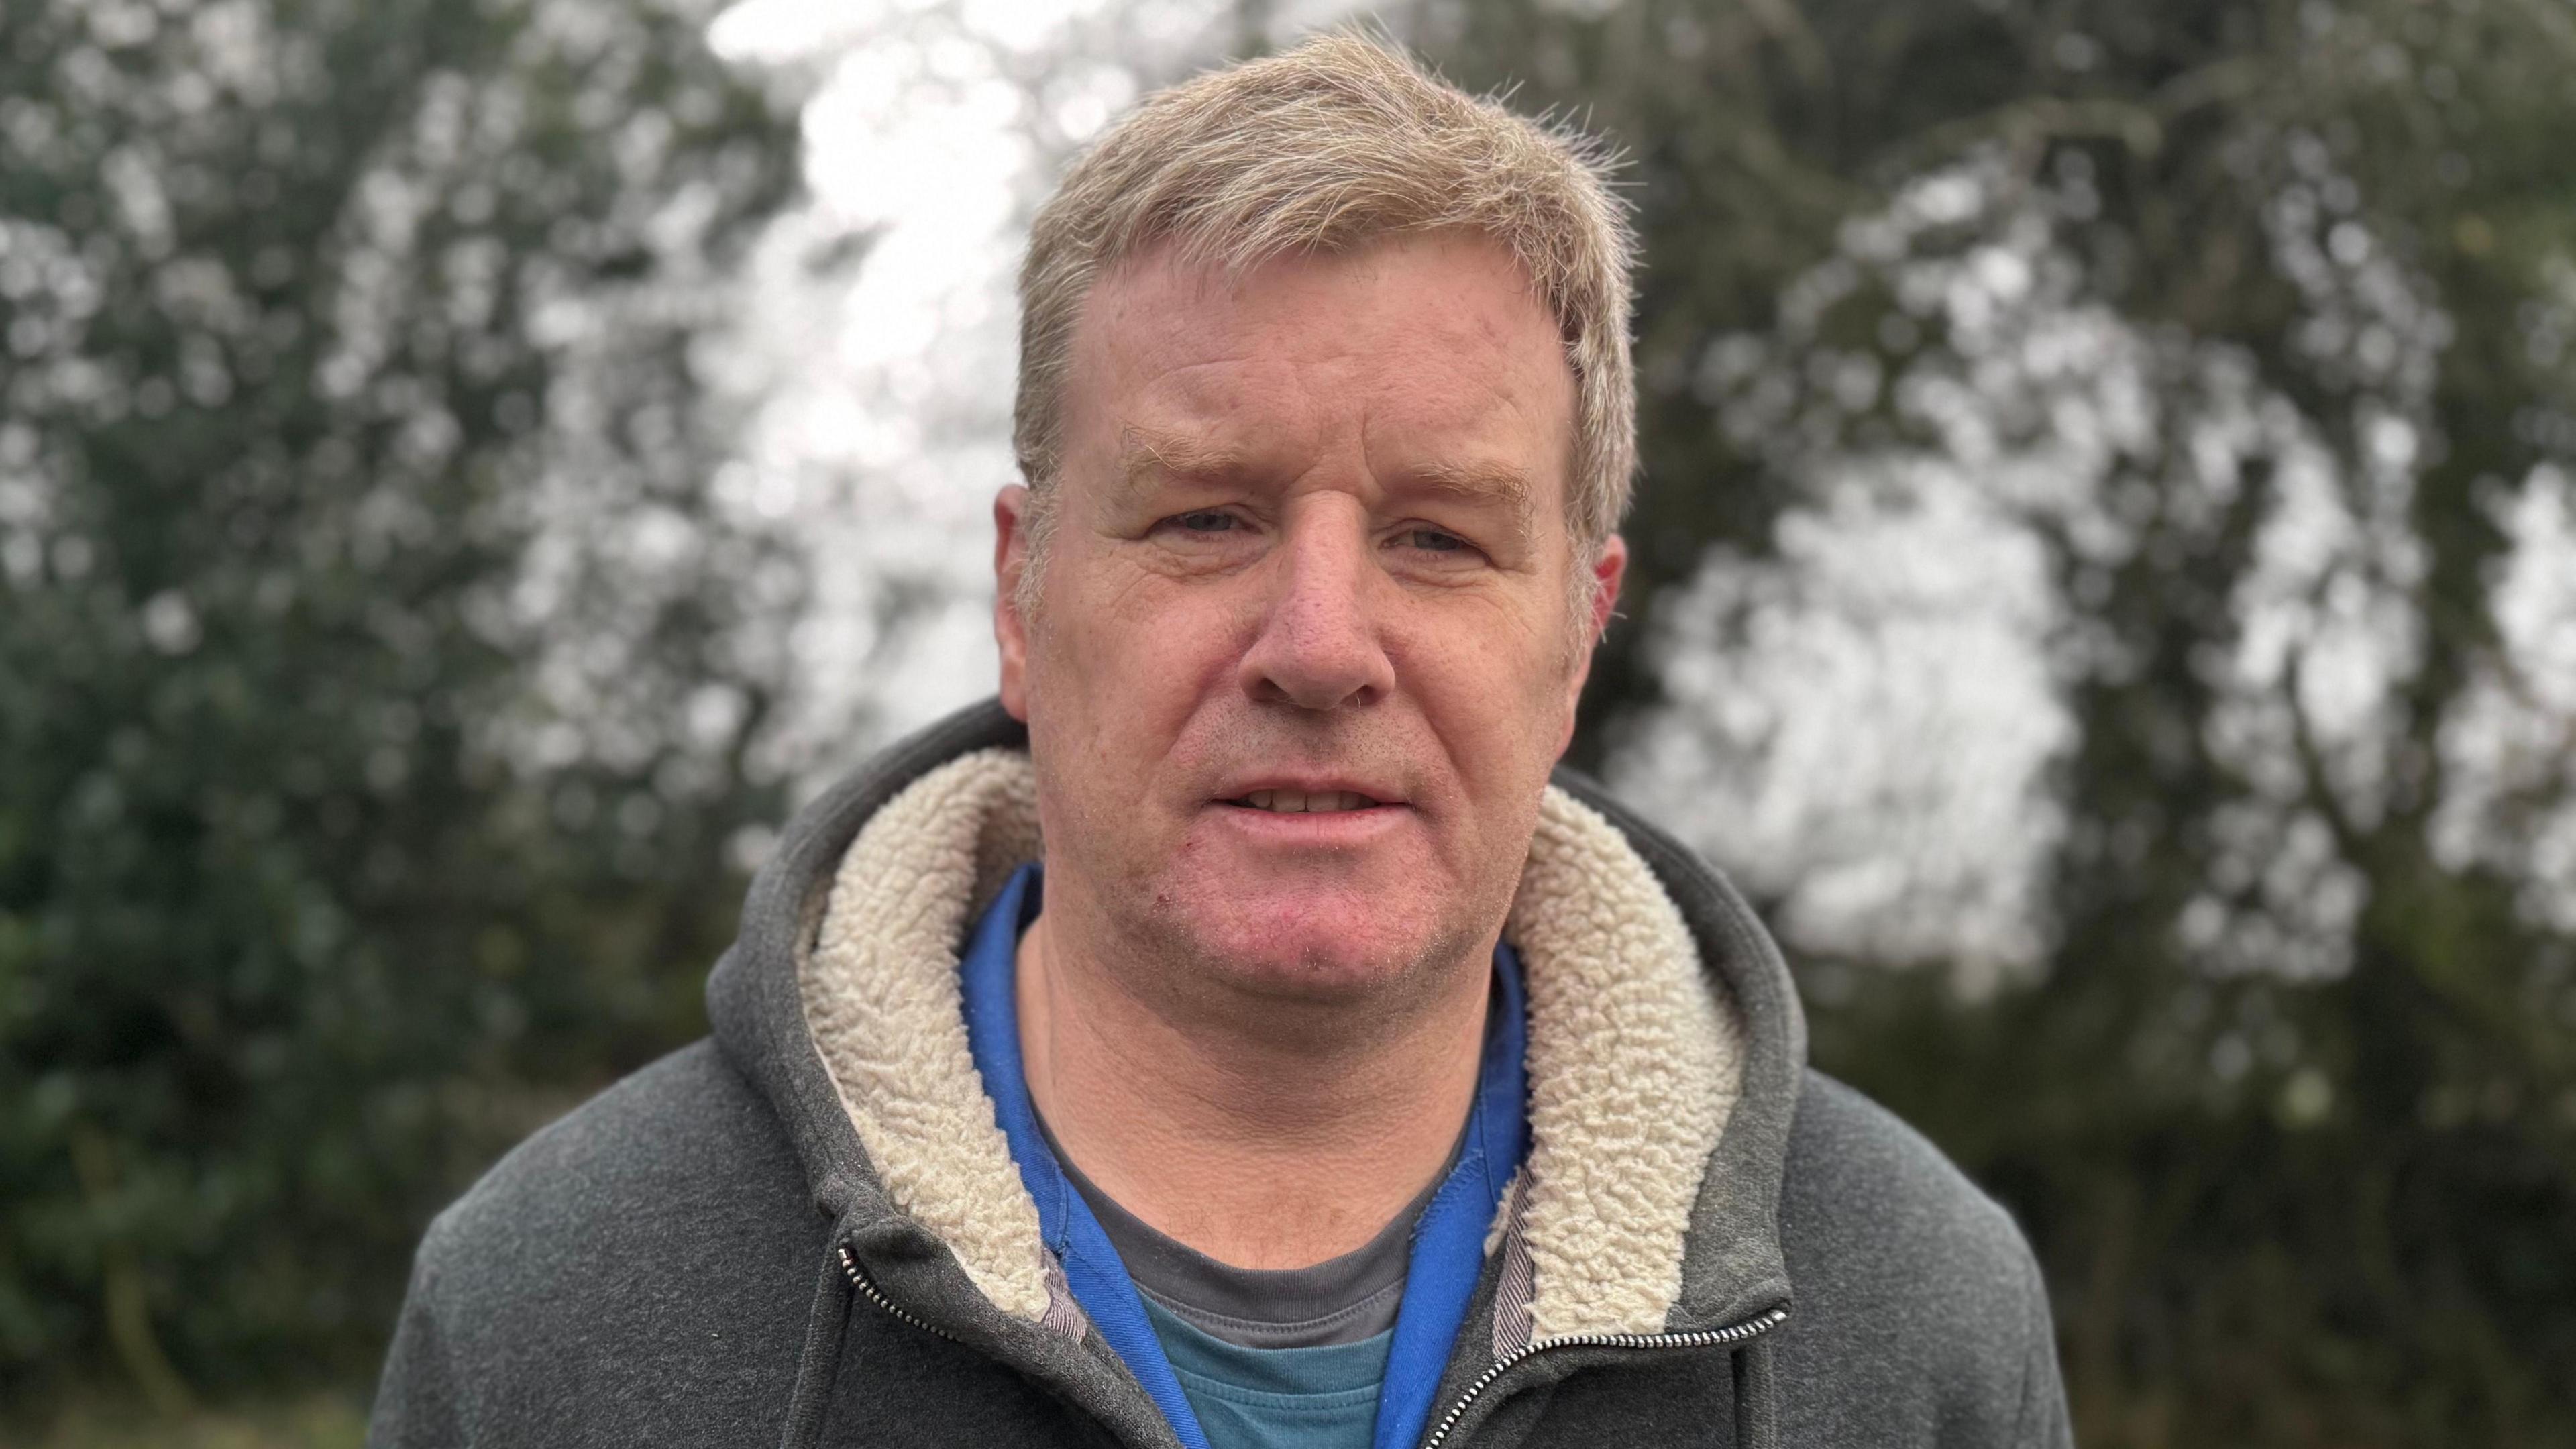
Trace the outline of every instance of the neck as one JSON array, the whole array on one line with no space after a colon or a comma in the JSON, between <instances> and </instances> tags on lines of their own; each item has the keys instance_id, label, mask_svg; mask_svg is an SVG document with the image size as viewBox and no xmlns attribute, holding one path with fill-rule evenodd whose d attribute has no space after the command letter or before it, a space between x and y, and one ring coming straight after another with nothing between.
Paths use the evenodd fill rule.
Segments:
<instances>
[{"instance_id":1,"label":"neck","mask_svg":"<svg viewBox=\"0 0 2576 1449\"><path fill-rule=\"evenodd\" d=\"M1017 953L1016 1006L1028 1091L1056 1138L1094 1184L1148 1225L1223 1263L1261 1269L1309 1266L1363 1246L1441 1172L1467 1118L1480 1070L1492 948L1443 968L1432 990L1393 1008L1381 1001L1201 1003L1186 1014L1128 988L1057 911L1047 910L1024 932Z\"/></svg>"}]
</instances>

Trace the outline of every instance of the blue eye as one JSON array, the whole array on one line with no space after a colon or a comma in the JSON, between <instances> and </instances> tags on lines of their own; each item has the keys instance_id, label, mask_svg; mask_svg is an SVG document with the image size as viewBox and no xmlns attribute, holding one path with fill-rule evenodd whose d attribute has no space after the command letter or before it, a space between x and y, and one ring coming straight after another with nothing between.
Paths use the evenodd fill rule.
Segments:
<instances>
[{"instance_id":1,"label":"blue eye","mask_svg":"<svg viewBox=\"0 0 2576 1449\"><path fill-rule=\"evenodd\" d=\"M1409 546L1431 552L1455 552L1467 547L1465 542L1454 535L1431 529L1416 529L1408 532L1406 538Z\"/></svg>"},{"instance_id":2,"label":"blue eye","mask_svg":"<svg viewBox=\"0 0 2576 1449\"><path fill-rule=\"evenodd\" d=\"M1237 521L1233 515L1219 510L1201 510L1177 515L1170 521L1182 528L1194 532L1218 532L1231 530Z\"/></svg>"}]
</instances>

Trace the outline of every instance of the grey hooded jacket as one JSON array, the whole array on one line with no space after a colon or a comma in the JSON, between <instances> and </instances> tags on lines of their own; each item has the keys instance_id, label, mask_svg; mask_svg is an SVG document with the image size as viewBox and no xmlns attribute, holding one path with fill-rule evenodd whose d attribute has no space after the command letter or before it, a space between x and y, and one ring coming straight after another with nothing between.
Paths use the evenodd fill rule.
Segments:
<instances>
[{"instance_id":1,"label":"grey hooded jacket","mask_svg":"<svg viewBox=\"0 0 2576 1449\"><path fill-rule=\"evenodd\" d=\"M1024 732L988 703L900 743L803 812L749 893L740 933L707 986L713 1036L640 1071L518 1147L433 1223L422 1244L370 1426L372 1445L1177 1445L1146 1393L1082 1318L1045 1246L966 1049L954 967L964 933L1012 866L1038 849ZM2046 1296L2015 1224L1919 1136L1853 1091L1804 1068L1804 1026L1788 970L1755 917L1715 871L1574 776L1552 786L1507 930L1528 981L1531 1152L1488 1241L1487 1261L1426 1428L1426 1445L2058 1446L2070 1443Z\"/></svg>"}]
</instances>

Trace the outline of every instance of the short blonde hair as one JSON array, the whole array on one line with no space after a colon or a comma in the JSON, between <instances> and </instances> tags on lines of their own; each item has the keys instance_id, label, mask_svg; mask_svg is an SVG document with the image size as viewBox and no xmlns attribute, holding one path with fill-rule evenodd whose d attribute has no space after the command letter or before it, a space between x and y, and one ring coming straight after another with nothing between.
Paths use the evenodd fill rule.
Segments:
<instances>
[{"instance_id":1,"label":"short blonde hair","mask_svg":"<svg viewBox=\"0 0 2576 1449\"><path fill-rule=\"evenodd\" d=\"M1074 333L1089 289L1117 264L1159 244L1172 244L1185 261L1239 270L1290 252L1347 250L1387 235L1457 229L1485 235L1512 253L1557 321L1578 391L1567 522L1578 543L1595 551L1616 528L1629 500L1635 455L1634 384L1628 331L1633 238L1626 207L1608 184L1609 158L1598 144L1570 129L1539 124L1429 76L1393 45L1353 32L1316 37L1282 54L1228 66L1153 95L1080 158L1036 216L1018 286L1023 317L1013 436L1018 465L1036 497L1034 552L1043 549L1062 440L1060 406Z\"/></svg>"}]
</instances>

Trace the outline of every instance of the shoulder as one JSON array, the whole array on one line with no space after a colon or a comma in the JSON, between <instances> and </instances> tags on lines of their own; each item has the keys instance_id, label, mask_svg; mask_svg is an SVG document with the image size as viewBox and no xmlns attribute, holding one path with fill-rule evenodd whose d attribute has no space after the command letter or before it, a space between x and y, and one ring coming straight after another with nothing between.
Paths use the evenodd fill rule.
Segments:
<instances>
[{"instance_id":1,"label":"shoulder","mask_svg":"<svg viewBox=\"0 0 2576 1449\"><path fill-rule=\"evenodd\" d=\"M597 1434L602 1404L663 1436L678 1422L721 1438L781 1409L798 1355L827 1229L808 1202L801 1169L768 1107L704 1040L634 1073L519 1145L433 1222L420 1247L407 1314L431 1323L464 1419L510 1437Z\"/></svg>"},{"instance_id":2,"label":"shoulder","mask_svg":"<svg viewBox=\"0 0 2576 1449\"><path fill-rule=\"evenodd\" d=\"M1784 1409L1813 1432L1813 1442L1841 1444L2051 1444L2059 1442L2062 1400L2045 1289L2026 1239L2010 1214L1968 1179L1938 1148L1885 1108L1829 1076L1809 1072L1796 1110L1783 1183L1779 1226L1793 1293L1793 1314L1780 1339Z\"/></svg>"},{"instance_id":3,"label":"shoulder","mask_svg":"<svg viewBox=\"0 0 2576 1449\"><path fill-rule=\"evenodd\" d=\"M710 1041L700 1040L630 1074L516 1146L443 1214L433 1233L457 1241L498 1237L540 1243L562 1234L633 1231L638 1203L668 1204L644 1217L648 1224L706 1200L802 1182L791 1147L768 1106L723 1059Z\"/></svg>"},{"instance_id":4,"label":"shoulder","mask_svg":"<svg viewBox=\"0 0 2576 1449\"><path fill-rule=\"evenodd\" d=\"M1891 1266L1913 1266L1928 1272L1957 1271L1973 1278L1996 1270L2018 1271L2030 1255L2021 1234L2008 1213L1966 1177L1936 1146L1889 1110L1831 1076L1807 1072L1792 1128L1783 1188L1783 1231L1821 1235L1837 1248L1863 1248L1896 1256Z\"/></svg>"}]
</instances>

